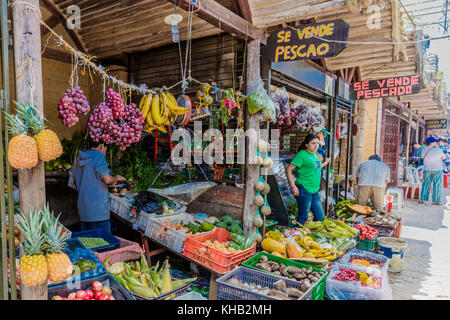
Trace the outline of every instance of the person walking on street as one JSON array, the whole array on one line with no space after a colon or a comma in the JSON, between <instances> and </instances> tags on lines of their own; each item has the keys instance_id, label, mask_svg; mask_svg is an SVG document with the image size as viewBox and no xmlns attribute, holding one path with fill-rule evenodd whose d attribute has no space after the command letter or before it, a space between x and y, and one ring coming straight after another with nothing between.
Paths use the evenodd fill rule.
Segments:
<instances>
[{"instance_id":1,"label":"person walking on street","mask_svg":"<svg viewBox=\"0 0 450 320\"><path fill-rule=\"evenodd\" d=\"M421 204L425 201L428 201L431 189L432 187L432 205L440 205L443 186L443 175L444 165L443 161L445 157L443 150L438 147L439 139L438 139L431 136L426 139L426 147L422 151L422 156L424 165L423 168L423 182L419 200L418 203Z\"/></svg>"},{"instance_id":2,"label":"person walking on street","mask_svg":"<svg viewBox=\"0 0 450 320\"><path fill-rule=\"evenodd\" d=\"M99 228L111 233L110 218L110 202L108 189L108 185L112 185L118 182L127 180L119 175L112 176L105 157L107 149L107 145L100 143L92 142L89 150L80 151L79 156L72 171L73 172L75 185L78 192L78 198L77 205L81 223L81 230L86 230Z\"/></svg>"},{"instance_id":3,"label":"person walking on street","mask_svg":"<svg viewBox=\"0 0 450 320\"><path fill-rule=\"evenodd\" d=\"M309 134L305 139L300 147L299 151L286 169L287 178L292 192L296 198L298 207L298 213L297 222L304 225L308 219L309 213L311 210L314 217L314 221L323 221L324 217L324 213L319 192L321 180L321 171L329 162L331 158L326 158L323 164L317 156L317 151L319 147L319 138L313 134ZM295 180L293 173L294 168L297 170L297 177Z\"/></svg>"},{"instance_id":4,"label":"person walking on street","mask_svg":"<svg viewBox=\"0 0 450 320\"><path fill-rule=\"evenodd\" d=\"M357 196L357 203L366 206L370 198L375 210L379 211L383 211L384 201L387 184L390 182L390 169L388 165L382 161L378 155L371 155L368 160L361 163L357 170L356 175L358 187Z\"/></svg>"}]
</instances>

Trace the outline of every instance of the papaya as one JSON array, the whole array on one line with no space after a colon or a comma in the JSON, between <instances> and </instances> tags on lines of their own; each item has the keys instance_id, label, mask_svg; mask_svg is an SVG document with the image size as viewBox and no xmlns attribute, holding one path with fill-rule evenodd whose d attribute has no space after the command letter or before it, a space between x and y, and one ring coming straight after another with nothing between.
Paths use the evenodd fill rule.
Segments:
<instances>
[{"instance_id":1,"label":"papaya","mask_svg":"<svg viewBox=\"0 0 450 320\"><path fill-rule=\"evenodd\" d=\"M262 248L267 251L269 252L273 252L275 251L280 253L281 254L286 255L286 253L285 246L283 245L279 242L275 240L269 238L265 238L261 243Z\"/></svg>"},{"instance_id":2,"label":"papaya","mask_svg":"<svg viewBox=\"0 0 450 320\"><path fill-rule=\"evenodd\" d=\"M279 251L274 251L272 252L271 253L271 254L279 257L286 258L287 258L287 256L278 252Z\"/></svg>"},{"instance_id":3,"label":"papaya","mask_svg":"<svg viewBox=\"0 0 450 320\"><path fill-rule=\"evenodd\" d=\"M285 247L288 258L300 258L302 255L295 245L294 243L288 242Z\"/></svg>"},{"instance_id":4,"label":"papaya","mask_svg":"<svg viewBox=\"0 0 450 320\"><path fill-rule=\"evenodd\" d=\"M357 204L349 205L348 203L346 206L353 212L357 213L358 214L365 215L369 215L373 213L373 210L368 206L364 206Z\"/></svg>"}]
</instances>

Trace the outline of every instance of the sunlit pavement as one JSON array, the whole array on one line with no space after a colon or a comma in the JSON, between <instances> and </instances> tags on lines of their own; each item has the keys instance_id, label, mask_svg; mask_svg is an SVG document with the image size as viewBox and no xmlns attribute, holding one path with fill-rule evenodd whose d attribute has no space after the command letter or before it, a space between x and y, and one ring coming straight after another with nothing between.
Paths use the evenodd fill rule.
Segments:
<instances>
[{"instance_id":1,"label":"sunlit pavement","mask_svg":"<svg viewBox=\"0 0 450 320\"><path fill-rule=\"evenodd\" d=\"M403 218L403 224L400 238L407 240L408 245L402 273L395 273L389 272L389 279L393 293L393 298L398 300L411 299L421 300L426 299L450 299L450 218L450 189L444 189L442 199L442 205L438 206L431 205L431 201L419 205L416 200L406 199L404 208L397 210L393 209L393 213Z\"/></svg>"}]
</instances>

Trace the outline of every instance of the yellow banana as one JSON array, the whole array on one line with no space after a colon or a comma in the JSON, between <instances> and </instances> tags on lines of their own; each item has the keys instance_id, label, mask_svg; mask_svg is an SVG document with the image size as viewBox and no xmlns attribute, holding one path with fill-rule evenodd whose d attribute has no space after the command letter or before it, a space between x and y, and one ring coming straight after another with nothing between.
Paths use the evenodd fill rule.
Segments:
<instances>
[{"instance_id":1,"label":"yellow banana","mask_svg":"<svg viewBox=\"0 0 450 320\"><path fill-rule=\"evenodd\" d=\"M169 92L167 92L168 106L171 112L176 115L181 115L185 114L188 110L189 109L178 106L175 97Z\"/></svg>"},{"instance_id":2,"label":"yellow banana","mask_svg":"<svg viewBox=\"0 0 450 320\"><path fill-rule=\"evenodd\" d=\"M165 121L169 118L170 110L168 104L168 100L166 95L163 91L161 94L161 104L163 105L161 113L162 113L161 116L164 120Z\"/></svg>"},{"instance_id":3,"label":"yellow banana","mask_svg":"<svg viewBox=\"0 0 450 320\"><path fill-rule=\"evenodd\" d=\"M150 93L148 93L143 99L145 98L146 99L144 105L142 107L141 111L143 115L143 116L145 120L149 112L152 100L152 94Z\"/></svg>"},{"instance_id":4,"label":"yellow banana","mask_svg":"<svg viewBox=\"0 0 450 320\"><path fill-rule=\"evenodd\" d=\"M155 95L152 100L151 111L152 118L153 120L156 125L159 125L163 123L163 119L161 118L160 111L160 95Z\"/></svg>"},{"instance_id":5,"label":"yellow banana","mask_svg":"<svg viewBox=\"0 0 450 320\"><path fill-rule=\"evenodd\" d=\"M156 126L156 128L157 129L163 133L167 133L167 131L163 125L160 125Z\"/></svg>"},{"instance_id":6,"label":"yellow banana","mask_svg":"<svg viewBox=\"0 0 450 320\"><path fill-rule=\"evenodd\" d=\"M142 109L144 105L145 104L147 99L147 95L144 95L142 99L141 99L139 104L139 108L142 112Z\"/></svg>"}]
</instances>

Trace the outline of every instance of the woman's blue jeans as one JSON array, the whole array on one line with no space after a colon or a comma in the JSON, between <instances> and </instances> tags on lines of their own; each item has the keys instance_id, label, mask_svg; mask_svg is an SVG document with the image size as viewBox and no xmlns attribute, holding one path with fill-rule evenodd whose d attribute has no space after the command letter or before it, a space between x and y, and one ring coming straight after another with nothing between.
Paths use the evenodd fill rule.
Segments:
<instances>
[{"instance_id":1,"label":"woman's blue jeans","mask_svg":"<svg viewBox=\"0 0 450 320\"><path fill-rule=\"evenodd\" d=\"M111 234L111 225L110 220L104 220L106 221L94 222L81 222L81 227L82 231L84 231L92 229L102 229L106 231L107 233Z\"/></svg>"},{"instance_id":2,"label":"woman's blue jeans","mask_svg":"<svg viewBox=\"0 0 450 320\"><path fill-rule=\"evenodd\" d=\"M309 212L312 211L314 217L314 221L323 221L325 214L322 205L319 193L317 192L313 194L306 191L301 185L297 184L296 185L299 191L299 195L296 197L298 209L298 213L297 222L304 225L308 219Z\"/></svg>"}]
</instances>

